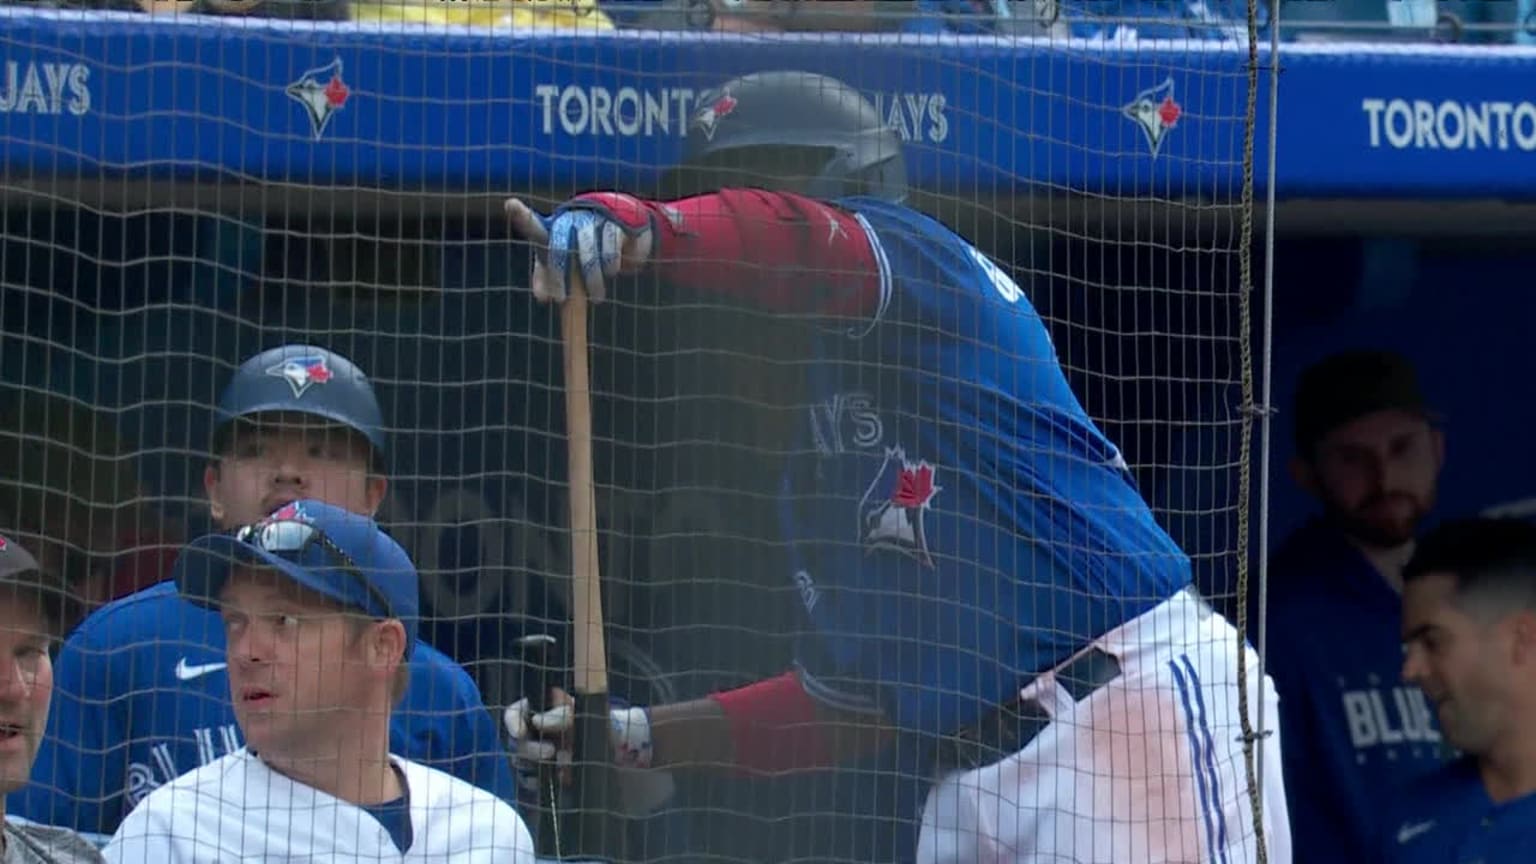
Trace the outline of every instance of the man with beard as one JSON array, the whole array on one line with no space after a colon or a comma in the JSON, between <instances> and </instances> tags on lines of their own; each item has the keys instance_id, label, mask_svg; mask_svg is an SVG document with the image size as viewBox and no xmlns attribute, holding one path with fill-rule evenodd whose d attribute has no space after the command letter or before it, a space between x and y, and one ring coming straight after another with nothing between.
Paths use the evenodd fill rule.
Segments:
<instances>
[{"instance_id":1,"label":"man with beard","mask_svg":"<svg viewBox=\"0 0 1536 864\"><path fill-rule=\"evenodd\" d=\"M1434 702L1446 741L1464 756L1410 786L1400 803L1382 823L1381 860L1387 864L1417 864L1421 862L1477 861L1495 864L1530 861L1536 815L1536 754L1529 731L1536 716L1536 525L1514 519L1474 519L1444 524L1425 537L1404 572L1402 639L1406 651L1402 673Z\"/></svg>"},{"instance_id":2,"label":"man with beard","mask_svg":"<svg viewBox=\"0 0 1536 864\"><path fill-rule=\"evenodd\" d=\"M1433 506L1445 442L1420 390L1414 370L1403 357L1383 352L1355 351L1330 356L1303 372L1296 395L1294 427L1296 454L1289 467L1294 481L1319 500L1323 510L1284 541L1269 565L1268 670L1279 690L1284 769L1295 848L1308 850L1308 860L1322 863L1368 861L1378 829L1379 801L1411 779L1435 769L1442 761L1441 738L1423 692L1403 682L1400 633L1402 572L1413 552L1418 526Z\"/></svg>"}]
</instances>

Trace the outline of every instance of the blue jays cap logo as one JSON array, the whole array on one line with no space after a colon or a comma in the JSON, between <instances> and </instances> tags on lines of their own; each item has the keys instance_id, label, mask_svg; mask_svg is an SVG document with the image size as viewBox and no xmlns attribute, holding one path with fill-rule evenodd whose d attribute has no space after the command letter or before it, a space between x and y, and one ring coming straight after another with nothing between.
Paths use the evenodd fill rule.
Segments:
<instances>
[{"instance_id":1,"label":"blue jays cap logo","mask_svg":"<svg viewBox=\"0 0 1536 864\"><path fill-rule=\"evenodd\" d=\"M935 468L926 461L909 461L902 447L887 448L884 461L860 502L860 533L862 541L872 549L891 549L909 555L928 567L934 566L925 538L924 514L934 497L942 489L935 485Z\"/></svg>"},{"instance_id":2,"label":"blue jays cap logo","mask_svg":"<svg viewBox=\"0 0 1536 864\"><path fill-rule=\"evenodd\" d=\"M282 506L268 515L260 524L275 522L292 521L309 522L309 517L299 502L292 502Z\"/></svg>"},{"instance_id":3,"label":"blue jays cap logo","mask_svg":"<svg viewBox=\"0 0 1536 864\"><path fill-rule=\"evenodd\" d=\"M296 398L300 398L313 386L326 384L333 376L324 356L314 355L286 359L282 362L266 370L267 375L283 379L289 384Z\"/></svg>"},{"instance_id":4,"label":"blue jays cap logo","mask_svg":"<svg viewBox=\"0 0 1536 864\"><path fill-rule=\"evenodd\" d=\"M1170 131L1174 128L1184 112L1174 97L1174 81L1170 76L1161 84L1138 94L1135 99L1122 109L1125 116L1137 124L1146 139L1153 158L1158 155L1161 145Z\"/></svg>"},{"instance_id":5,"label":"blue jays cap logo","mask_svg":"<svg viewBox=\"0 0 1536 864\"><path fill-rule=\"evenodd\" d=\"M712 140L718 125L725 117L734 112L740 102L728 91L724 91L709 104L698 111L693 120L693 125L699 128L707 140Z\"/></svg>"},{"instance_id":6,"label":"blue jays cap logo","mask_svg":"<svg viewBox=\"0 0 1536 864\"><path fill-rule=\"evenodd\" d=\"M345 106L351 91L342 78L342 62L338 57L328 65L305 72L301 77L286 88L287 95L299 103L305 110L311 126L314 139L319 140L334 115Z\"/></svg>"}]
</instances>

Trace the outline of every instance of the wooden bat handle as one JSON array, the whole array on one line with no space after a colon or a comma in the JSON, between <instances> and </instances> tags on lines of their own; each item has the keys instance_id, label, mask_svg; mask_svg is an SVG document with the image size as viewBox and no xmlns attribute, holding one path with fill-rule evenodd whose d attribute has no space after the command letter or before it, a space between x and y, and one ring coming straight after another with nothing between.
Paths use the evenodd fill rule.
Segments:
<instances>
[{"instance_id":1,"label":"wooden bat handle","mask_svg":"<svg viewBox=\"0 0 1536 864\"><path fill-rule=\"evenodd\" d=\"M579 858L613 862L627 861L624 826L617 820L613 797L608 686L595 505L587 321L588 297L578 275L562 307L568 449L568 475L572 555L573 681L575 720L573 748L574 788L580 803L570 819L570 837L562 836L562 851Z\"/></svg>"},{"instance_id":2,"label":"wooden bat handle","mask_svg":"<svg viewBox=\"0 0 1536 864\"><path fill-rule=\"evenodd\" d=\"M608 693L608 688L592 460L591 402L587 329L588 298L579 276L573 280L562 308L566 414L568 443L568 478L572 556L572 612L575 641L573 647L573 690L579 694Z\"/></svg>"}]
</instances>

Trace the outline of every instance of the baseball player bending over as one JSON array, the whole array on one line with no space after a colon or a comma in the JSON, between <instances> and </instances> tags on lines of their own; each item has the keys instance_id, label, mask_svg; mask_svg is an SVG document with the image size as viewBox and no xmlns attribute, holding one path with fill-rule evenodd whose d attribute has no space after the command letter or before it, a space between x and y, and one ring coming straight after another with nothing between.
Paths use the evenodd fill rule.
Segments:
<instances>
[{"instance_id":1,"label":"baseball player bending over","mask_svg":"<svg viewBox=\"0 0 1536 864\"><path fill-rule=\"evenodd\" d=\"M246 746L155 790L129 814L103 852L107 862L181 864L239 861L447 861L490 864L533 861L532 836L510 805L454 776L390 753L390 715L409 685L408 661L416 644L419 603L418 573L406 552L371 520L310 499L283 505L266 519L231 534L212 534L191 543L177 561L173 578L181 597L219 612L227 638L228 692Z\"/></svg>"},{"instance_id":2,"label":"baseball player bending over","mask_svg":"<svg viewBox=\"0 0 1536 864\"><path fill-rule=\"evenodd\" d=\"M536 245L533 289L540 300L560 301L577 272L595 301L620 274L654 273L680 302L701 293L815 321L814 345L803 360L812 406L853 392L869 396L879 412L878 434L840 438L811 412L800 442L788 442L781 498L794 561L785 575L797 588L817 636L801 645L795 669L775 678L687 703L615 710L613 743L620 763L637 769L729 765L746 772L784 772L831 766L902 736L934 782L923 811L916 858L922 862L1252 862L1259 856L1242 753L1237 664L1240 647L1235 629L1192 592L1190 561L1155 522L1118 451L1085 414L1058 365L1050 338L1024 290L972 245L901 202L906 192L899 138L857 92L828 78L788 71L747 76L703 97L689 137L685 177L712 191L663 203L613 192L582 194L544 218L514 199L506 207L517 231ZM1262 800L1270 862L1290 861L1277 737L1268 736ZM569 728L565 706L530 719L516 704L505 718L526 760L554 758L557 744L537 737ZM1277 713L1273 687L1251 675L1250 704Z\"/></svg>"},{"instance_id":3,"label":"baseball player bending over","mask_svg":"<svg viewBox=\"0 0 1536 864\"><path fill-rule=\"evenodd\" d=\"M72 604L60 575L45 575L34 557L15 540L0 536L0 791L7 794L25 786L46 727L53 690L51 647L60 635ZM72 830L6 819L0 808L0 864L94 864L102 859L95 846Z\"/></svg>"},{"instance_id":4,"label":"baseball player bending over","mask_svg":"<svg viewBox=\"0 0 1536 864\"><path fill-rule=\"evenodd\" d=\"M37 822L71 827L106 840L132 808L154 789L241 747L240 733L228 700L224 631L217 615L179 599L174 584L166 581L97 609L69 636L57 659L59 698L29 786L10 798L11 811ZM225 531L254 522L298 498L316 498L368 516L376 512L389 488L384 469L387 442L379 405L366 375L343 356L313 346L287 345L255 355L241 365L221 395L205 483L212 518ZM517 786L495 722L467 671L445 655L422 643L410 657L412 684L393 720L393 752L448 771L512 802Z\"/></svg>"}]
</instances>

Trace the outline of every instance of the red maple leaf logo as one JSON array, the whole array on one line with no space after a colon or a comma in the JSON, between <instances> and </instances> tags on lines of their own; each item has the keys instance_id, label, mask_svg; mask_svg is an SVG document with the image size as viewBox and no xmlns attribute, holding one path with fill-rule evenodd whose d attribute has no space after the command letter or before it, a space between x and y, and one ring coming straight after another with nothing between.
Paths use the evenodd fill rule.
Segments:
<instances>
[{"instance_id":1,"label":"red maple leaf logo","mask_svg":"<svg viewBox=\"0 0 1536 864\"><path fill-rule=\"evenodd\" d=\"M907 508L915 508L924 506L930 501L935 493L933 468L926 462L913 467L904 467L899 470L896 487L891 496L892 503L897 506Z\"/></svg>"},{"instance_id":2,"label":"red maple leaf logo","mask_svg":"<svg viewBox=\"0 0 1536 864\"><path fill-rule=\"evenodd\" d=\"M288 503L269 515L268 521L287 521L299 519L301 511L297 503Z\"/></svg>"},{"instance_id":3,"label":"red maple leaf logo","mask_svg":"<svg viewBox=\"0 0 1536 864\"><path fill-rule=\"evenodd\" d=\"M1168 94L1156 110L1163 127L1173 127L1182 114L1182 107Z\"/></svg>"},{"instance_id":4,"label":"red maple leaf logo","mask_svg":"<svg viewBox=\"0 0 1536 864\"><path fill-rule=\"evenodd\" d=\"M734 111L738 104L738 100L730 94L726 93L721 96L713 103L712 108L714 115L716 122Z\"/></svg>"},{"instance_id":5,"label":"red maple leaf logo","mask_svg":"<svg viewBox=\"0 0 1536 864\"><path fill-rule=\"evenodd\" d=\"M305 369L310 380L314 383L322 384L328 382L332 376L332 372L322 363L317 363Z\"/></svg>"},{"instance_id":6,"label":"red maple leaf logo","mask_svg":"<svg viewBox=\"0 0 1536 864\"><path fill-rule=\"evenodd\" d=\"M347 100L349 95L349 88L341 79L339 75L334 75L324 89L324 93L329 105L335 108L341 108Z\"/></svg>"},{"instance_id":7,"label":"red maple leaf logo","mask_svg":"<svg viewBox=\"0 0 1536 864\"><path fill-rule=\"evenodd\" d=\"M9 541L4 537L0 535L0 551L5 550L9 545Z\"/></svg>"}]
</instances>

